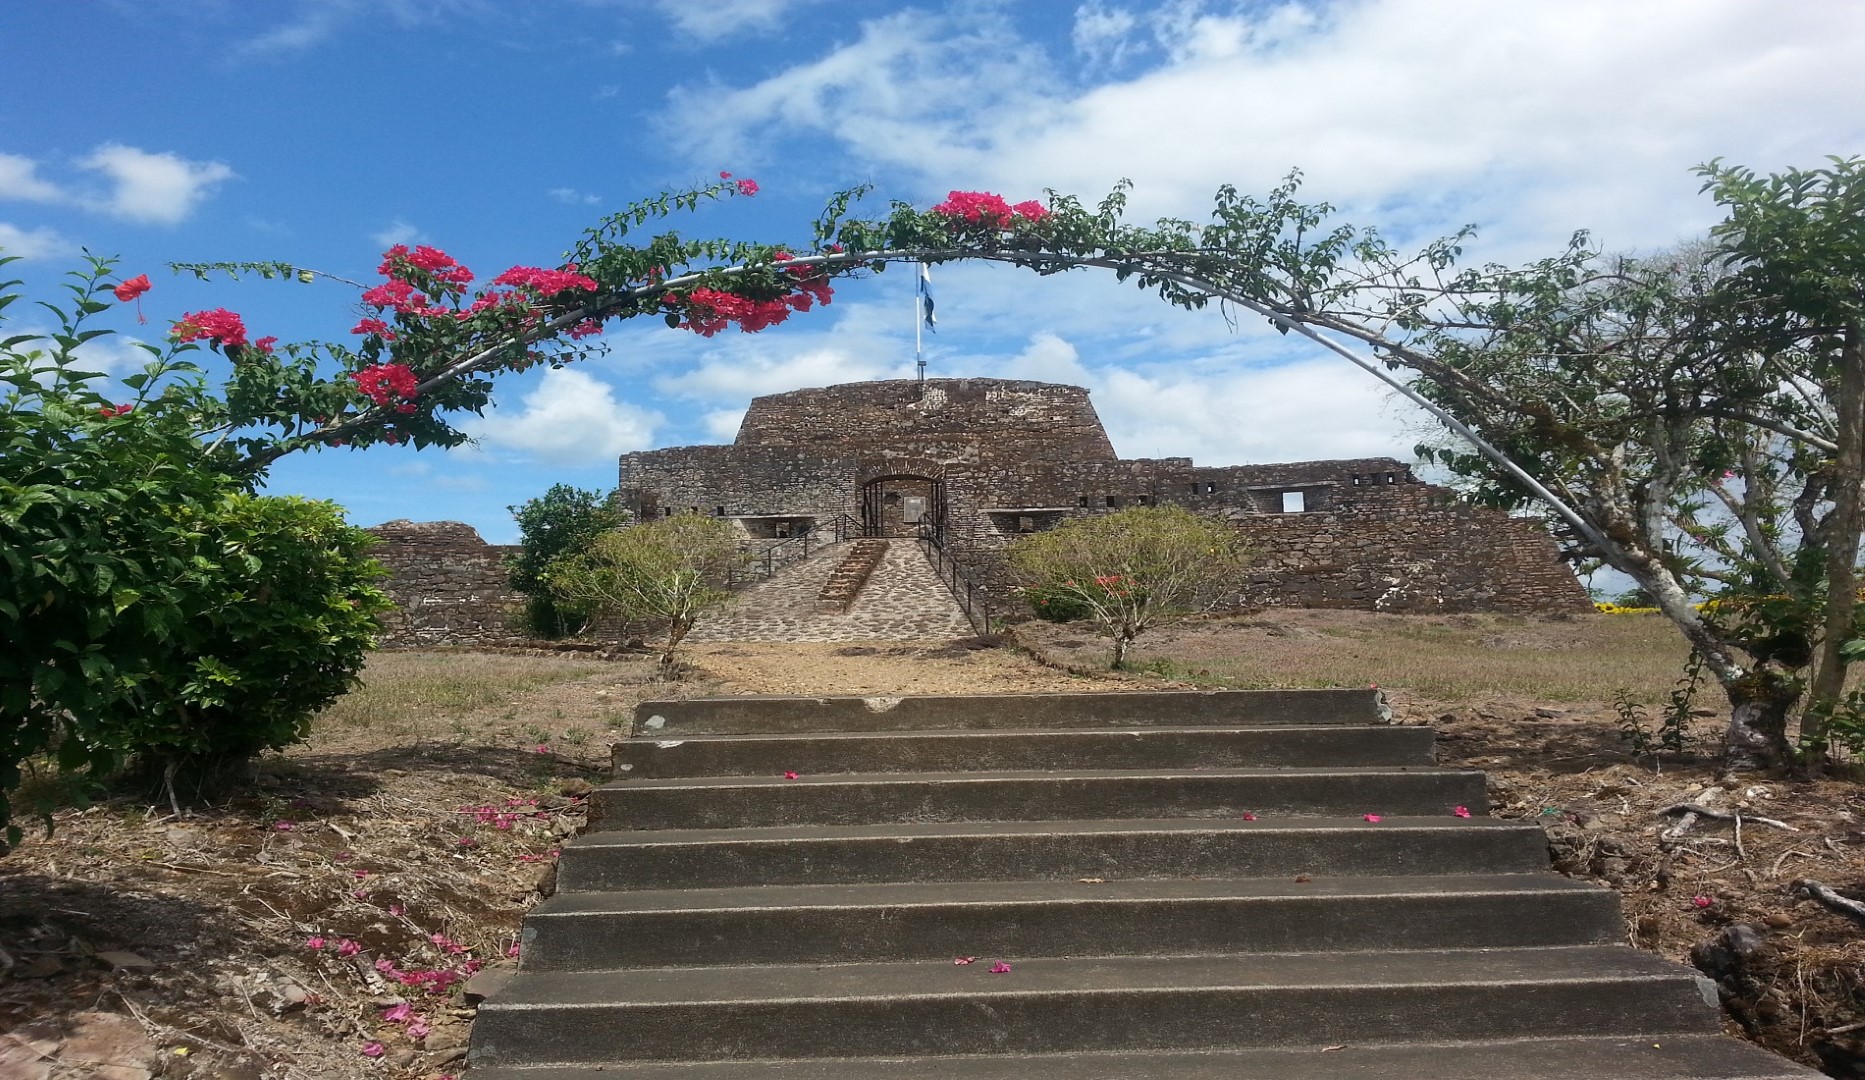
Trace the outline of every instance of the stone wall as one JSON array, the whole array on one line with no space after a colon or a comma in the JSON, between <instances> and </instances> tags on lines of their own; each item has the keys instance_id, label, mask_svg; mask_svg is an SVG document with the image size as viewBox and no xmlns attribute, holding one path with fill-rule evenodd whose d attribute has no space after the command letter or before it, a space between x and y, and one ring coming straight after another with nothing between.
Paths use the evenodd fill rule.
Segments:
<instances>
[{"instance_id":1,"label":"stone wall","mask_svg":"<svg viewBox=\"0 0 1865 1080\"><path fill-rule=\"evenodd\" d=\"M383 617L385 646L410 647L445 644L510 644L526 640L521 620L525 597L509 588L503 559L515 547L488 545L472 527L458 522L415 522L400 519L367 529L379 539L371 554L392 572L382 586L398 607Z\"/></svg>"}]
</instances>

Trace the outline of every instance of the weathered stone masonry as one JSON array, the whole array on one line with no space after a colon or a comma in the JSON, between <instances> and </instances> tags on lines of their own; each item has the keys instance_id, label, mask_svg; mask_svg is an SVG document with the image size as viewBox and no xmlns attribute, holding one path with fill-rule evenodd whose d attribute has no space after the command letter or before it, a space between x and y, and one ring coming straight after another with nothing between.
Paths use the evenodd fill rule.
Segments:
<instances>
[{"instance_id":1,"label":"weathered stone masonry","mask_svg":"<svg viewBox=\"0 0 1865 1080\"><path fill-rule=\"evenodd\" d=\"M395 520L367 530L379 539L371 554L392 571L383 586L397 606L383 617L385 644L401 646L510 643L526 637L519 622L525 598L510 588L503 558L516 547L488 545L471 526L457 522L420 522Z\"/></svg>"},{"instance_id":2,"label":"weathered stone masonry","mask_svg":"<svg viewBox=\"0 0 1865 1080\"><path fill-rule=\"evenodd\" d=\"M847 513L874 535L901 535L931 526L976 579L1000 589L1008 584L999 551L1019 534L1051 527L1068 517L1138 504L1174 503L1234 520L1257 547L1257 571L1242 601L1267 605L1330 606L1406 612L1587 610L1587 598L1545 534L1532 523L1455 502L1450 491L1418 481L1408 466L1389 458L1201 468L1187 458L1119 459L1083 388L1024 381L967 379L867 382L755 398L732 445L673 448L624 455L618 481L624 503L643 517L698 512L731 519L750 537L782 537Z\"/></svg>"}]
</instances>

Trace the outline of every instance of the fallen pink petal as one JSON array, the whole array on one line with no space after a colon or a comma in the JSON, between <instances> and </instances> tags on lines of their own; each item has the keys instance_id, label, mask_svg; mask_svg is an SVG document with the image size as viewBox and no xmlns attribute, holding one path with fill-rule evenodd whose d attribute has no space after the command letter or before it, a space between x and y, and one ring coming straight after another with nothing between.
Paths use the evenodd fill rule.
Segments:
<instances>
[{"instance_id":1,"label":"fallen pink petal","mask_svg":"<svg viewBox=\"0 0 1865 1080\"><path fill-rule=\"evenodd\" d=\"M305 947L312 950L321 950L325 947L326 941L322 936L312 936L306 940Z\"/></svg>"},{"instance_id":2,"label":"fallen pink petal","mask_svg":"<svg viewBox=\"0 0 1865 1080\"><path fill-rule=\"evenodd\" d=\"M1472 815L1467 806L1456 806L1453 812L1456 817L1461 818L1470 818Z\"/></svg>"},{"instance_id":3,"label":"fallen pink petal","mask_svg":"<svg viewBox=\"0 0 1865 1080\"><path fill-rule=\"evenodd\" d=\"M1710 897L1702 895L1698 895L1692 898L1693 905L1700 909L1710 908L1714 902Z\"/></svg>"},{"instance_id":4,"label":"fallen pink petal","mask_svg":"<svg viewBox=\"0 0 1865 1080\"><path fill-rule=\"evenodd\" d=\"M341 939L337 945L337 952L339 956L347 957L357 955L361 950L360 945L349 939Z\"/></svg>"},{"instance_id":5,"label":"fallen pink petal","mask_svg":"<svg viewBox=\"0 0 1865 1080\"><path fill-rule=\"evenodd\" d=\"M384 1021L399 1023L405 1021L410 1017L412 1010L408 1003L401 1002L385 1010L383 1017Z\"/></svg>"},{"instance_id":6,"label":"fallen pink petal","mask_svg":"<svg viewBox=\"0 0 1865 1080\"><path fill-rule=\"evenodd\" d=\"M364 1044L360 1052L365 1056L372 1058L380 1058L385 1052L385 1048L381 1042L371 1041Z\"/></svg>"},{"instance_id":7,"label":"fallen pink petal","mask_svg":"<svg viewBox=\"0 0 1865 1080\"><path fill-rule=\"evenodd\" d=\"M296 823L291 821L281 820L274 823L273 827L275 831L285 832L292 831L296 828Z\"/></svg>"},{"instance_id":8,"label":"fallen pink petal","mask_svg":"<svg viewBox=\"0 0 1865 1080\"><path fill-rule=\"evenodd\" d=\"M956 965L968 965L977 961L978 957L974 956L961 956L954 958L953 963Z\"/></svg>"},{"instance_id":9,"label":"fallen pink petal","mask_svg":"<svg viewBox=\"0 0 1865 1080\"><path fill-rule=\"evenodd\" d=\"M1377 823L1383 820L1381 815L1377 814L1370 813L1363 815L1364 820L1371 823Z\"/></svg>"},{"instance_id":10,"label":"fallen pink petal","mask_svg":"<svg viewBox=\"0 0 1865 1080\"><path fill-rule=\"evenodd\" d=\"M999 974L1010 973L1012 969L1010 964L1002 961L998 961L988 970L993 974Z\"/></svg>"},{"instance_id":11,"label":"fallen pink petal","mask_svg":"<svg viewBox=\"0 0 1865 1080\"><path fill-rule=\"evenodd\" d=\"M1258 820L1258 816L1252 812L1246 811L1241 815L1241 819L1247 821L1253 821Z\"/></svg>"},{"instance_id":12,"label":"fallen pink petal","mask_svg":"<svg viewBox=\"0 0 1865 1080\"><path fill-rule=\"evenodd\" d=\"M409 1038L420 1039L424 1038L431 1033L431 1029L424 1019L417 1017L406 1028Z\"/></svg>"},{"instance_id":13,"label":"fallen pink petal","mask_svg":"<svg viewBox=\"0 0 1865 1080\"><path fill-rule=\"evenodd\" d=\"M800 778L800 774L795 771L786 771L783 777L787 780L795 780Z\"/></svg>"}]
</instances>

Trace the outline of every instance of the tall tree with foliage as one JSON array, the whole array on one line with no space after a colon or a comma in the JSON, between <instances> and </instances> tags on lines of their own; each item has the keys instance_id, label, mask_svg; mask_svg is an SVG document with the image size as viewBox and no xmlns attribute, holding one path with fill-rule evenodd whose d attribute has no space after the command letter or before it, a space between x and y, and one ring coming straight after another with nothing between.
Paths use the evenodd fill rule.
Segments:
<instances>
[{"instance_id":1,"label":"tall tree with foliage","mask_svg":"<svg viewBox=\"0 0 1865 1080\"><path fill-rule=\"evenodd\" d=\"M557 560L549 569L550 586L561 600L630 626L655 629L666 634L659 659L665 670L672 671L679 645L702 619L732 597L729 585L733 572L743 567L747 555L732 524L714 517L689 514L655 519L601 533L582 551Z\"/></svg>"},{"instance_id":2,"label":"tall tree with foliage","mask_svg":"<svg viewBox=\"0 0 1865 1080\"><path fill-rule=\"evenodd\" d=\"M550 588L549 567L557 559L585 550L599 534L624 524L628 517L610 498L597 491L579 489L567 484L555 484L543 495L509 508L520 529L520 550L507 559L510 586L529 597L525 617L532 632L555 639L579 632L588 623L588 610L564 603Z\"/></svg>"},{"instance_id":3,"label":"tall tree with foliage","mask_svg":"<svg viewBox=\"0 0 1865 1080\"><path fill-rule=\"evenodd\" d=\"M1146 631L1235 599L1247 564L1247 547L1235 526L1170 505L1129 507L1113 513L1073 517L1053 529L1022 537L1008 549L1009 562L1024 589L1086 611L1113 643L1112 668L1126 668L1133 642Z\"/></svg>"}]
</instances>

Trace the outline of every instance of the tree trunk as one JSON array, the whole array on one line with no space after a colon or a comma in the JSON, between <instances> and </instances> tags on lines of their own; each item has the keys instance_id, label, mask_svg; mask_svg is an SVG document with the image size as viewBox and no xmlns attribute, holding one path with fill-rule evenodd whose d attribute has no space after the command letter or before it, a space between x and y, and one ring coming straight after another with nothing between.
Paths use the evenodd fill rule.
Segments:
<instances>
[{"instance_id":1,"label":"tree trunk","mask_svg":"<svg viewBox=\"0 0 1865 1080\"><path fill-rule=\"evenodd\" d=\"M1113 640L1113 655L1112 668L1118 670L1125 669L1132 638L1116 631Z\"/></svg>"},{"instance_id":2,"label":"tree trunk","mask_svg":"<svg viewBox=\"0 0 1865 1080\"><path fill-rule=\"evenodd\" d=\"M1824 633L1810 684L1808 707L1802 717L1801 743L1821 744L1827 720L1843 696L1848 664L1841 650L1851 636L1857 595L1856 567L1864 518L1861 512L1860 484L1865 477L1865 339L1865 330L1856 324L1847 326L1841 349L1841 371L1835 408L1837 449L1833 490L1834 505L1825 541L1827 590ZM1818 762L1807 763L1817 770Z\"/></svg>"},{"instance_id":3,"label":"tree trunk","mask_svg":"<svg viewBox=\"0 0 1865 1080\"><path fill-rule=\"evenodd\" d=\"M1732 772L1745 772L1768 770L1783 766L1790 758L1791 752L1786 732L1788 715L1801 695L1791 679L1765 665L1724 686L1732 711L1725 738L1726 767Z\"/></svg>"}]
</instances>

